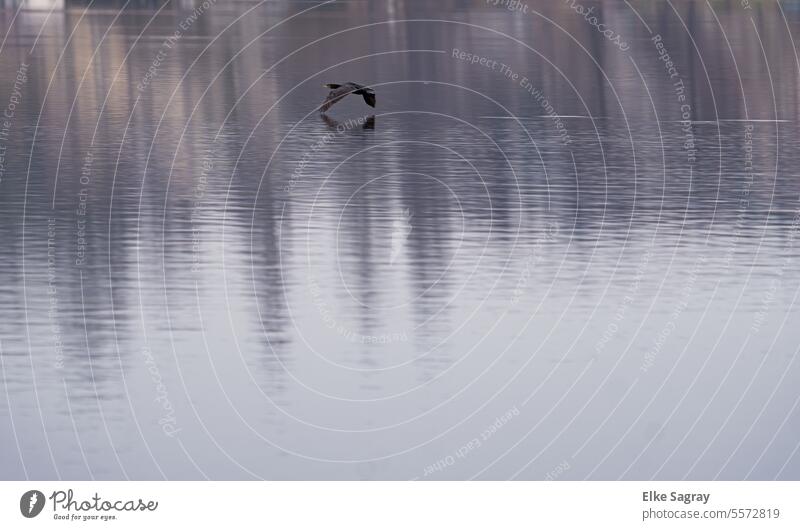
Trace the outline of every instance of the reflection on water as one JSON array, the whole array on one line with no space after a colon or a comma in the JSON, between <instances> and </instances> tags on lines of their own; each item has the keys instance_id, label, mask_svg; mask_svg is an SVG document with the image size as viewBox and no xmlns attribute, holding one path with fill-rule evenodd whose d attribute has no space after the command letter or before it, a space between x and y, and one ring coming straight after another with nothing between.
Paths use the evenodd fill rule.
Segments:
<instances>
[{"instance_id":1,"label":"reflection on water","mask_svg":"<svg viewBox=\"0 0 800 530\"><path fill-rule=\"evenodd\" d=\"M2 478L433 478L695 478L798 478L796 384L798 256L798 64L792 41L799 23L795 4L681 2L587 2L631 46L625 52L562 3L528 1L525 14L475 2L299 3L68 3L62 10L0 10L6 37L1 50L0 105L10 113L2 127L0 334ZM348 97L322 118L314 111L327 93L321 83L352 80L368 85L378 93L376 110Z\"/></svg>"}]
</instances>

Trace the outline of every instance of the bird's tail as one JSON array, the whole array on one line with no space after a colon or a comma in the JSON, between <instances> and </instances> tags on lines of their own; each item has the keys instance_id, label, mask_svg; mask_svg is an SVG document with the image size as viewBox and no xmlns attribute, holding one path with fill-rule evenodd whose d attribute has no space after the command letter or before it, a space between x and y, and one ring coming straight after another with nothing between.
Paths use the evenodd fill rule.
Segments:
<instances>
[{"instance_id":1,"label":"bird's tail","mask_svg":"<svg viewBox=\"0 0 800 530\"><path fill-rule=\"evenodd\" d=\"M330 89L335 89L341 87L341 85L339 84L327 83L322 86L324 86Z\"/></svg>"}]
</instances>

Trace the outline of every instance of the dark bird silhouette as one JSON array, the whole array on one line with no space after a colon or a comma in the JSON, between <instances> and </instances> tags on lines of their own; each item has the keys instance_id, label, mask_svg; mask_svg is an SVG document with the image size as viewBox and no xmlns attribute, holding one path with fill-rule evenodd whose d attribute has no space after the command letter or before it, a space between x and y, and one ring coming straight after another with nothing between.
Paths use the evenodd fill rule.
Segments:
<instances>
[{"instance_id":1,"label":"dark bird silhouette","mask_svg":"<svg viewBox=\"0 0 800 530\"><path fill-rule=\"evenodd\" d=\"M370 88L352 82L348 82L344 84L333 84L331 83L323 85L331 90L325 100L321 105L319 110L323 113L346 96L350 94L355 94L363 96L364 100L369 106L374 107L376 103L375 92Z\"/></svg>"}]
</instances>

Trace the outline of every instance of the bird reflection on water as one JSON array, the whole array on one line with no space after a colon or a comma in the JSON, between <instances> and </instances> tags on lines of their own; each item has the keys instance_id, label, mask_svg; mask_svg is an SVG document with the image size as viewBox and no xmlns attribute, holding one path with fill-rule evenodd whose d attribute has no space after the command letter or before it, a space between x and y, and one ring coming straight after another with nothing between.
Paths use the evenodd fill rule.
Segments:
<instances>
[{"instance_id":1,"label":"bird reflection on water","mask_svg":"<svg viewBox=\"0 0 800 530\"><path fill-rule=\"evenodd\" d=\"M361 130L374 130L376 121L375 115L368 116L359 118L355 120L348 119L343 122L337 120L324 113L320 113L321 120L332 130L342 133L346 131L356 129L359 124Z\"/></svg>"}]
</instances>

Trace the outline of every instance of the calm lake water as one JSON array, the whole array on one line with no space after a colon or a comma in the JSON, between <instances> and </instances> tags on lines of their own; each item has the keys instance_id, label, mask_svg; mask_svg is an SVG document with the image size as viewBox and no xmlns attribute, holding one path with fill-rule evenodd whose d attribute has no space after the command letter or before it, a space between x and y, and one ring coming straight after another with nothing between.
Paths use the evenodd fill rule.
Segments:
<instances>
[{"instance_id":1,"label":"calm lake water","mask_svg":"<svg viewBox=\"0 0 800 530\"><path fill-rule=\"evenodd\" d=\"M515 6L493 1L175 2L154 1L5 3L1 11L0 160L0 479L57 479L800 479L798 366L800 261L800 154L798 150L800 5L795 2L551 2L530 0ZM328 91L321 84L351 80L376 89L375 110L353 95L321 117L315 110Z\"/></svg>"}]
</instances>

